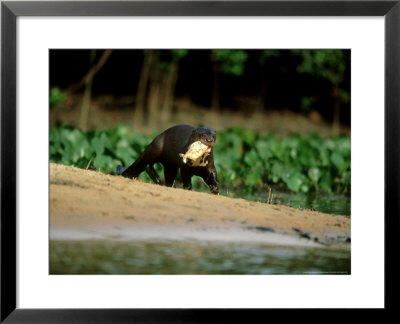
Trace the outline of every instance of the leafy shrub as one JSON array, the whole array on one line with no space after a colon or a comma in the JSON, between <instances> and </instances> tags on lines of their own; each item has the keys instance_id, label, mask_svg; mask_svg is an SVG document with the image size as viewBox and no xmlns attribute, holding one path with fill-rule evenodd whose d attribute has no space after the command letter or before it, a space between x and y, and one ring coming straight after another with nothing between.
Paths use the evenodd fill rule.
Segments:
<instances>
[{"instance_id":1,"label":"leafy shrub","mask_svg":"<svg viewBox=\"0 0 400 324\"><path fill-rule=\"evenodd\" d=\"M49 98L50 108L53 108L60 104L64 101L66 97L66 93L62 92L58 87L53 87L51 88L50 89Z\"/></svg>"},{"instance_id":2,"label":"leafy shrub","mask_svg":"<svg viewBox=\"0 0 400 324\"><path fill-rule=\"evenodd\" d=\"M214 149L214 157L218 175L218 180L222 188L239 188L244 193L251 193L269 186L280 186L294 192L324 191L330 193L350 193L351 183L351 143L349 137L340 137L323 139L316 135L293 135L283 138L271 135L260 135L250 130L238 128L233 128L217 133L217 143ZM136 132L131 132L127 126L118 126L117 128L106 130L98 130L85 133L78 129L63 127L50 129L50 161L85 168L89 167L106 173L114 174L118 164L128 166L135 160L154 137L148 137ZM146 181L151 181L144 171L140 177ZM155 170L160 171L162 166L157 165Z\"/></svg>"},{"instance_id":3,"label":"leafy shrub","mask_svg":"<svg viewBox=\"0 0 400 324\"><path fill-rule=\"evenodd\" d=\"M350 192L350 157L350 137L342 137L323 139L316 135L294 135L284 138L268 135L261 135L245 130L233 128L226 131L218 133L218 140L215 149L215 161L221 183L228 183L236 180L238 185L243 185L250 190L273 185L281 185L294 192L307 192L311 190L322 190L328 192Z\"/></svg>"}]
</instances>

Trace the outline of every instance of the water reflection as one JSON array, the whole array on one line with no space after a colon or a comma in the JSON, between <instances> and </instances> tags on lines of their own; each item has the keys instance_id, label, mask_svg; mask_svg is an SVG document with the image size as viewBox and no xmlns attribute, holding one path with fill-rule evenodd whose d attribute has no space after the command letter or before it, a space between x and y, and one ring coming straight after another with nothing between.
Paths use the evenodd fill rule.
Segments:
<instances>
[{"instance_id":1,"label":"water reflection","mask_svg":"<svg viewBox=\"0 0 400 324\"><path fill-rule=\"evenodd\" d=\"M50 241L50 274L350 274L350 251L346 250L319 248L307 248L252 244L227 244L211 242L165 241L132 241L128 242L89 240L83 241Z\"/></svg>"},{"instance_id":2,"label":"water reflection","mask_svg":"<svg viewBox=\"0 0 400 324\"><path fill-rule=\"evenodd\" d=\"M315 193L311 193L307 195L301 194L286 193L278 192L276 195L276 199L273 203L287 205L291 207L298 208L312 209L315 210L331 214L340 215L350 216L351 212L351 202L349 196L327 195L319 195Z\"/></svg>"},{"instance_id":3,"label":"water reflection","mask_svg":"<svg viewBox=\"0 0 400 324\"><path fill-rule=\"evenodd\" d=\"M272 203L275 204L284 205L295 208L310 209L330 214L347 216L351 216L351 201L350 196L344 195L323 194L311 193L307 194L279 191L274 189ZM239 197L249 200L265 202L267 201L267 194L263 193L259 193L254 195L244 195Z\"/></svg>"}]
</instances>

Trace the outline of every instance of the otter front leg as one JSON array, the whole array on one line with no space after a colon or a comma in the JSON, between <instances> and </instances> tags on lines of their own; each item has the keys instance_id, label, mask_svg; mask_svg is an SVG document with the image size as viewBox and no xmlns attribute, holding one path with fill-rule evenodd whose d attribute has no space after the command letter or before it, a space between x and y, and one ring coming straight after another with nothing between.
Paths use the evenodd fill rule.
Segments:
<instances>
[{"instance_id":1,"label":"otter front leg","mask_svg":"<svg viewBox=\"0 0 400 324\"><path fill-rule=\"evenodd\" d=\"M164 169L165 185L169 187L173 187L175 178L176 178L178 172L178 168L177 168L172 165L164 165Z\"/></svg>"},{"instance_id":2,"label":"otter front leg","mask_svg":"<svg viewBox=\"0 0 400 324\"><path fill-rule=\"evenodd\" d=\"M218 194L219 193L219 189L216 177L216 173L209 173L209 175L203 178L203 179L209 187L210 191L214 194Z\"/></svg>"},{"instance_id":3,"label":"otter front leg","mask_svg":"<svg viewBox=\"0 0 400 324\"><path fill-rule=\"evenodd\" d=\"M187 190L192 190L192 186L191 181L192 173L184 169L181 169L181 175L183 183L183 188Z\"/></svg>"}]
</instances>

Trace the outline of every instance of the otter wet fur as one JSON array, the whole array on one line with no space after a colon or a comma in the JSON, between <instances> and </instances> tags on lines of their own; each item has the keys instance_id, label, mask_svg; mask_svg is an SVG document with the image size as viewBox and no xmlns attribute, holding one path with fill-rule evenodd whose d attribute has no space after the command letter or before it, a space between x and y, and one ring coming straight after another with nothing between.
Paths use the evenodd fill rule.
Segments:
<instances>
[{"instance_id":1,"label":"otter wet fur","mask_svg":"<svg viewBox=\"0 0 400 324\"><path fill-rule=\"evenodd\" d=\"M208 127L202 127L196 128L189 125L177 125L166 130L155 138L146 148L137 160L125 170L119 165L116 173L128 178L137 178L142 171L146 171L152 180L157 184L161 184L161 181L153 166L156 163L162 163L164 168L165 185L172 188L179 169L180 171L184 189L192 190L191 179L193 175L200 176L209 187L211 193L218 194L217 172L214 164L213 153L212 149L216 140L216 132Z\"/></svg>"}]
</instances>

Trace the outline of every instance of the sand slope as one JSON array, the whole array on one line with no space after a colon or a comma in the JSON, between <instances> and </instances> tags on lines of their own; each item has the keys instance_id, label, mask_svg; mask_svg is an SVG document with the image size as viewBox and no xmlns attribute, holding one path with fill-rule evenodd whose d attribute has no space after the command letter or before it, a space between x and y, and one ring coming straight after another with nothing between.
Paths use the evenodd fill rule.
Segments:
<instances>
[{"instance_id":1,"label":"sand slope","mask_svg":"<svg viewBox=\"0 0 400 324\"><path fill-rule=\"evenodd\" d=\"M280 244L294 244L316 246L350 247L350 218L325 214L313 211L296 209L278 205L271 205L243 200L156 185L72 167L50 163L50 239L98 238L121 239L181 239L246 240Z\"/></svg>"}]
</instances>

